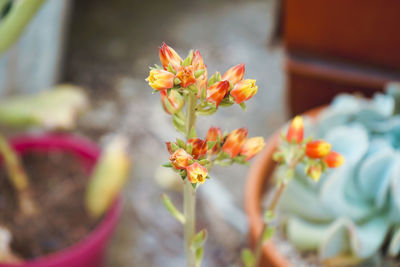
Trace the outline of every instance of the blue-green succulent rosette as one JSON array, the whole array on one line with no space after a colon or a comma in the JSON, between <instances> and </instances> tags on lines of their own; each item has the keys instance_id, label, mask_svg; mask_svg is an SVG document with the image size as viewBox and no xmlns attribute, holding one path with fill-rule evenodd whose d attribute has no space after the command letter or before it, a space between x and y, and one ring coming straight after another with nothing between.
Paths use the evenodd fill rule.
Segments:
<instances>
[{"instance_id":1,"label":"blue-green succulent rosette","mask_svg":"<svg viewBox=\"0 0 400 267\"><path fill-rule=\"evenodd\" d=\"M338 169L330 170L316 183L307 178L304 172L304 166L298 166L295 178L290 182L288 187L281 199L279 208L288 218L286 227L288 239L301 251L317 251L321 260L346 259L352 261L365 260L375 256L388 255L395 257L399 254L400 248L400 115L396 111L399 107L396 103L396 93L394 89L392 94L377 94L370 100L352 95L341 95L335 98L332 104L321 112L317 120L306 120L306 131L315 138L322 139L332 144L332 149L342 154L346 162Z\"/></svg>"}]
</instances>

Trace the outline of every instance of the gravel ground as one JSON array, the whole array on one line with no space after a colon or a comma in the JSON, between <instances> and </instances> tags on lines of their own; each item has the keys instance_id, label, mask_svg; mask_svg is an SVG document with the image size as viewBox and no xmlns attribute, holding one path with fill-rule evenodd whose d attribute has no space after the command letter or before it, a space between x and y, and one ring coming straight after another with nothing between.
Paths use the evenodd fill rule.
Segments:
<instances>
[{"instance_id":1,"label":"gravel ground","mask_svg":"<svg viewBox=\"0 0 400 267\"><path fill-rule=\"evenodd\" d=\"M76 1L71 21L69 41L65 61L64 80L85 86L92 100L93 110L81 119L81 132L101 141L108 132L122 132L129 135L132 142L132 156L134 163L131 179L124 193L125 208L123 216L108 252L107 266L157 266L169 267L184 266L184 261L181 226L162 208L160 196L162 192L167 192L179 207L182 201L178 179L159 170L159 166L166 161L168 155L164 147L164 141L178 137L171 124L169 116L165 114L159 104L159 96L151 94L151 90L145 82L148 72L148 66L158 62L158 47L164 40L183 55L192 47L201 51L211 74L216 70L224 71L233 64L246 63L246 77L257 79L259 90L258 95L248 102L248 111L243 113L239 107L231 107L210 118L199 120L199 134L203 136L210 125L219 125L229 131L246 125L251 136L260 135L266 138L286 119L284 100L283 52L281 47L266 48L273 24L273 13L276 1L240 0L170 1L88 0ZM206 246L204 266L210 267L231 266L240 266L239 254L242 247L246 246L247 234L246 220L242 210L243 192L247 167L237 166L230 168L215 168L213 176L218 178L200 188L198 198L198 229L207 227L210 236Z\"/></svg>"}]
</instances>

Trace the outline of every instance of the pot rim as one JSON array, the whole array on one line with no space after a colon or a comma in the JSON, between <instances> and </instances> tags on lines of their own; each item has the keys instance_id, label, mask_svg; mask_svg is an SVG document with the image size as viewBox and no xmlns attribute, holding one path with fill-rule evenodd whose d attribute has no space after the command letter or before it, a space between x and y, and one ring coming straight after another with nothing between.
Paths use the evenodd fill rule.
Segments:
<instances>
[{"instance_id":1,"label":"pot rim","mask_svg":"<svg viewBox=\"0 0 400 267\"><path fill-rule=\"evenodd\" d=\"M38 258L24 261L18 264L0 263L0 267L14 267L18 266L29 267L52 266L62 265L66 261L71 258L79 258L88 253L92 254L96 253L95 248L98 243L108 239L109 234L111 233L115 226L121 213L122 207L121 199L118 196L105 215L96 226L93 230L89 232L86 236L77 242L59 251L47 254ZM73 134L46 133L44 134L33 134L19 135L10 139L10 142L19 154L27 150L36 149L47 151L54 149L59 149L70 152L76 155L83 165L87 162L90 171L94 166L100 155L101 151L100 147L89 139Z\"/></svg>"},{"instance_id":2,"label":"pot rim","mask_svg":"<svg viewBox=\"0 0 400 267\"><path fill-rule=\"evenodd\" d=\"M255 245L257 238L261 232L263 223L262 218L261 204L266 187L271 175L274 170L276 165L272 158L272 156L280 141L281 128L279 129L267 140L266 145L261 154L257 158L255 162L250 169L247 176L245 187L245 211L247 215L249 223L249 229L250 241L253 247ZM270 240L263 245L262 262L268 262L273 266L290 267L291 265L287 260L284 255L280 253ZM325 106L314 108L304 113L303 116L307 116L316 119L321 111L327 107Z\"/></svg>"}]
</instances>

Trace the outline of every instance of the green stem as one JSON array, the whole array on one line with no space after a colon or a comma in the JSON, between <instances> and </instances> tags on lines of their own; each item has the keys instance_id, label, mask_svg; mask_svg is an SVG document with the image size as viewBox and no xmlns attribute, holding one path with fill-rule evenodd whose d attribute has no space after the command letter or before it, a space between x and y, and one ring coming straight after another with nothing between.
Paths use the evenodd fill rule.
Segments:
<instances>
[{"instance_id":1,"label":"green stem","mask_svg":"<svg viewBox=\"0 0 400 267\"><path fill-rule=\"evenodd\" d=\"M21 164L20 159L14 150L9 144L5 137L0 134L0 153L3 157L5 167L8 173L8 176L10 180L18 195L18 198L20 210L23 215L31 215L37 212L37 207L35 203L32 198L32 192L30 187L28 178Z\"/></svg>"},{"instance_id":2,"label":"green stem","mask_svg":"<svg viewBox=\"0 0 400 267\"><path fill-rule=\"evenodd\" d=\"M11 9L4 19L0 23L0 56L17 40L24 30L25 27L40 8L46 0L19 0L14 2Z\"/></svg>"},{"instance_id":3,"label":"green stem","mask_svg":"<svg viewBox=\"0 0 400 267\"><path fill-rule=\"evenodd\" d=\"M257 243L255 249L255 265L253 266L257 267L260 266L260 262L262 253L262 249L264 242L263 238L264 234L264 233L268 228L268 222L264 221L262 229L258 238ZM280 185L274 194L273 198L271 202L268 207L267 211L274 215L275 211L275 210L279 200L286 188L288 183L288 181L281 181ZM294 171L294 170L299 162L304 158L304 154L301 154L296 158L288 165L288 169Z\"/></svg>"},{"instance_id":4,"label":"green stem","mask_svg":"<svg viewBox=\"0 0 400 267\"><path fill-rule=\"evenodd\" d=\"M194 252L191 249L191 243L195 235L195 207L196 203L195 194L195 190L190 182L185 178L184 185L184 217L185 215L184 231L185 249L187 260L187 267L196 267L196 260ZM196 115L195 110L197 102L197 98L195 94L190 92L188 96L188 101L186 115L186 137L188 140L191 131L195 124L196 119Z\"/></svg>"}]
</instances>

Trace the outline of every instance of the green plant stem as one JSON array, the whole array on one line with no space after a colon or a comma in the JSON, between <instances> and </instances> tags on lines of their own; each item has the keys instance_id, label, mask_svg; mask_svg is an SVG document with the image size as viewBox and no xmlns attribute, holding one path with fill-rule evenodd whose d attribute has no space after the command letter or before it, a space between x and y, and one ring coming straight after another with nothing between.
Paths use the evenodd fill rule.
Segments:
<instances>
[{"instance_id":1,"label":"green plant stem","mask_svg":"<svg viewBox=\"0 0 400 267\"><path fill-rule=\"evenodd\" d=\"M268 227L268 223L264 221L263 226L258 239L257 242L255 250L255 267L256 267L260 266L260 262L262 253L263 242L264 244L263 235L264 233ZM275 193L273 197L273 199L268 208L267 211L274 213L278 202L287 185L286 183L281 183L281 184L278 189Z\"/></svg>"},{"instance_id":2,"label":"green plant stem","mask_svg":"<svg viewBox=\"0 0 400 267\"><path fill-rule=\"evenodd\" d=\"M184 227L184 231L185 249L187 260L187 267L196 267L196 260L194 252L191 249L191 243L195 235L195 207L196 203L195 194L195 190L192 185L186 177L184 184L184 208L183 206L185 220ZM186 138L189 139L190 133L195 124L196 119L196 115L195 110L197 102L197 98L195 94L190 92L188 96L186 116Z\"/></svg>"},{"instance_id":3,"label":"green plant stem","mask_svg":"<svg viewBox=\"0 0 400 267\"><path fill-rule=\"evenodd\" d=\"M264 221L261 232L260 232L255 249L255 267L259 267L262 253L262 249L264 242L263 237L264 233L268 227L269 226L268 222ZM267 211L274 215L275 211L275 210L279 200L286 188L288 183L288 181L282 181L279 186L277 190L275 192L272 200L268 207ZM291 162L288 167L289 170L294 170L299 162L304 158L304 154L302 154Z\"/></svg>"},{"instance_id":4,"label":"green plant stem","mask_svg":"<svg viewBox=\"0 0 400 267\"><path fill-rule=\"evenodd\" d=\"M43 4L47 0L19 0L14 2L11 9L4 19L0 23L0 56L17 40L24 30L26 26Z\"/></svg>"},{"instance_id":5,"label":"green plant stem","mask_svg":"<svg viewBox=\"0 0 400 267\"><path fill-rule=\"evenodd\" d=\"M31 215L37 212L37 207L36 203L32 200L32 192L30 187L28 178L21 164L20 159L14 150L9 144L5 137L0 133L0 153L3 158L5 167L8 173L8 176L10 180L18 195L19 206L20 210L23 215Z\"/></svg>"}]
</instances>

